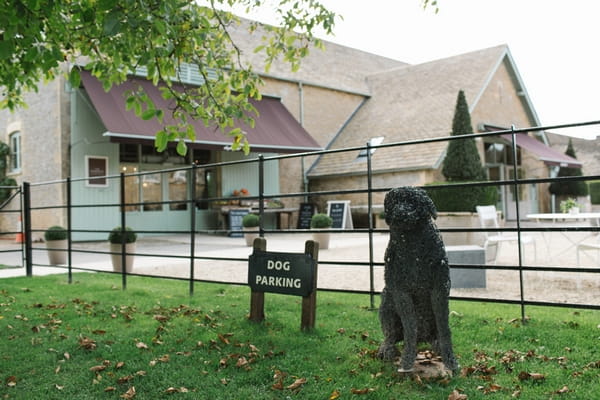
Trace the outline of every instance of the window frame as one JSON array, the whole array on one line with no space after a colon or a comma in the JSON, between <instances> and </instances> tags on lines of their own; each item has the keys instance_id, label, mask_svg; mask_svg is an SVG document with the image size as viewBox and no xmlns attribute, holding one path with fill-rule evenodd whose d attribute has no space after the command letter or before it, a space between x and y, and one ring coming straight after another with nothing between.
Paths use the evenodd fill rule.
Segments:
<instances>
[{"instance_id":1,"label":"window frame","mask_svg":"<svg viewBox=\"0 0 600 400\"><path fill-rule=\"evenodd\" d=\"M21 144L21 134L20 130L15 130L8 135L9 149L10 149L9 158L9 165L8 172L12 174L16 173L20 173L22 169Z\"/></svg>"}]
</instances>

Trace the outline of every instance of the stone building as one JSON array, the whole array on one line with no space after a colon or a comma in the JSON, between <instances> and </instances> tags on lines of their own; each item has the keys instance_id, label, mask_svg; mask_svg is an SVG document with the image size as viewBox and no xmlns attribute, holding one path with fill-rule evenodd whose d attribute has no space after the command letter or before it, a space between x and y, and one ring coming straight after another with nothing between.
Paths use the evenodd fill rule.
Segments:
<instances>
[{"instance_id":1,"label":"stone building","mask_svg":"<svg viewBox=\"0 0 600 400\"><path fill-rule=\"evenodd\" d=\"M450 133L456 95L460 89L465 91L474 126L479 131L541 125L508 48L504 45L417 65L412 65L325 41L325 50L313 49L297 72L291 72L287 64L274 64L268 74L263 74L263 96L287 122L289 142L274 140L279 133L258 118L256 138L267 141L253 143L253 158L260 152L267 155L361 146L367 143L389 143L446 136ZM190 191L189 176L175 172L151 173L160 169L241 159L243 155L226 150L227 138L213 139L200 135L187 158L180 158L172 150L157 155L153 149L152 126L132 122L130 115L115 108L121 87L102 94L91 76L84 76L81 88L70 88L62 77L40 87L39 92L27 95L28 108L14 113L0 110L0 140L15 144L13 158L18 158L19 166L8 171L19 183L53 181L71 177L74 182L71 196L74 204L116 203L119 195L118 180L96 178L102 175L116 176L121 172L145 171L149 174L127 181L126 194L139 205L128 209L128 223L141 231L158 222L167 230L188 229L190 208L177 202L156 207L151 202L180 200ZM365 188L365 162L358 151L284 159L268 163L269 193L278 193ZM446 142L378 149L372 154L376 187L425 184L440 179L440 166L445 154ZM225 197L244 187L253 195L258 191L257 171L253 168L234 167L215 171L200 169L197 191L205 197ZM543 131L519 144L522 178L549 177L552 166L562 162L577 162L550 148ZM119 223L119 211L116 207L73 209L73 229L107 231ZM509 140L499 139L478 142L491 179L505 179L513 173L506 157ZM242 52L242 57L260 71L264 70L263 61L252 51L259 43L259 35L249 35L242 27L232 31L232 37ZM32 202L41 207L65 204L65 185L51 184L32 187ZM65 225L66 215L62 209L49 210L34 210L33 228L40 230L54 224ZM197 229L215 229L219 227L219 209L199 207ZM545 211L544 188L533 186L525 193L527 211ZM502 193L501 205L509 218L512 211L510 193ZM358 209L366 204L365 196L345 196ZM104 235L89 232L76 235L78 239L103 239ZM302 198L285 198L285 207L297 208ZM118 123L116 114L134 128L126 133ZM322 208L328 198L315 199Z\"/></svg>"}]
</instances>

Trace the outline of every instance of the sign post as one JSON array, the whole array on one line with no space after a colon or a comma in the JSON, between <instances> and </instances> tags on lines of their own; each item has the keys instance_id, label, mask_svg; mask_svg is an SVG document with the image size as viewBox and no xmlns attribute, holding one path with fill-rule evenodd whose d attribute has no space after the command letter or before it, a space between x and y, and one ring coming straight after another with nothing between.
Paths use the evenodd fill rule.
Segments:
<instances>
[{"instance_id":1,"label":"sign post","mask_svg":"<svg viewBox=\"0 0 600 400\"><path fill-rule=\"evenodd\" d=\"M303 296L302 306L301 329L306 330L314 328L316 313L317 264L318 254L318 243L313 241L305 242L305 253L290 253L266 252L266 239L257 237L254 242L253 253L249 258L248 283L251 289L250 310L249 320L256 322L264 321L264 292Z\"/></svg>"}]
</instances>

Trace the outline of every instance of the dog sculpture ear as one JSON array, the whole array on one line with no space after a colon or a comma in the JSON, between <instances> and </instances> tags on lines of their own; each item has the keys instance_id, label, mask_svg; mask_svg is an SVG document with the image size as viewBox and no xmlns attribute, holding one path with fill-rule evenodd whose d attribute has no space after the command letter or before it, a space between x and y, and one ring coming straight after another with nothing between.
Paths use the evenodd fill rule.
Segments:
<instances>
[{"instance_id":1,"label":"dog sculpture ear","mask_svg":"<svg viewBox=\"0 0 600 400\"><path fill-rule=\"evenodd\" d=\"M437 219L437 211L435 206L433 202L429 196L427 195L426 191L421 189L421 193L423 198L425 208L428 213L433 219Z\"/></svg>"}]
</instances>

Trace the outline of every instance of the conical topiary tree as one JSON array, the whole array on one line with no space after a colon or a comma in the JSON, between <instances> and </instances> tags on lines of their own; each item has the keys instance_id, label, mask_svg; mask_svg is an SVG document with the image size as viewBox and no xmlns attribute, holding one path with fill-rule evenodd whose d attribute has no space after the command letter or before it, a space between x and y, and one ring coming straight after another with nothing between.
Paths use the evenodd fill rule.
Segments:
<instances>
[{"instance_id":1,"label":"conical topiary tree","mask_svg":"<svg viewBox=\"0 0 600 400\"><path fill-rule=\"evenodd\" d=\"M481 181L486 180L486 174L481 162L475 139L471 138L449 141L447 153L442 165L442 173L448 182L455 183ZM439 211L453 212L458 211L475 211L476 205L486 205L495 204L497 196L496 188L492 186L485 187L469 187L455 188L451 187L426 190ZM456 136L473 133L468 105L463 91L461 89L458 94L452 126L452 136Z\"/></svg>"},{"instance_id":2,"label":"conical topiary tree","mask_svg":"<svg viewBox=\"0 0 600 400\"><path fill-rule=\"evenodd\" d=\"M559 196L570 196L574 197L581 196L586 196L588 193L588 187L585 181L555 181L549 187L550 193ZM582 168L578 167L560 167L557 177L580 176L583 176ZM572 139L569 139L568 145L565 154L576 159L575 151L572 143Z\"/></svg>"},{"instance_id":3,"label":"conical topiary tree","mask_svg":"<svg viewBox=\"0 0 600 400\"><path fill-rule=\"evenodd\" d=\"M475 181L484 180L486 177L476 145L475 139L470 138L459 140L453 140L449 142L447 153L442 165L442 173L447 181ZM460 90L458 94L452 126L452 136L468 134L473 133L470 115L466 99L463 90Z\"/></svg>"}]
</instances>

